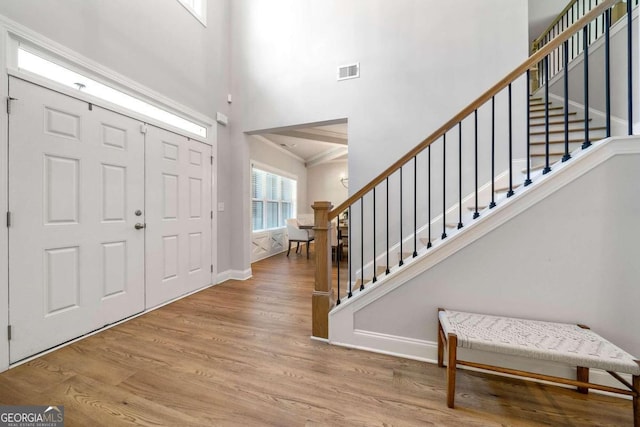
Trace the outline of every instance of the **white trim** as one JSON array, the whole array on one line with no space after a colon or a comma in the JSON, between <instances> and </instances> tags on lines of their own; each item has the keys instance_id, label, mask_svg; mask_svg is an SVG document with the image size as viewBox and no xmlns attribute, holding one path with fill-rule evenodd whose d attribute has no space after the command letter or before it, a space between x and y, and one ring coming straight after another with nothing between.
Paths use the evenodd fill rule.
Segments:
<instances>
[{"instance_id":1,"label":"white trim","mask_svg":"<svg viewBox=\"0 0 640 427\"><path fill-rule=\"evenodd\" d=\"M277 144L268 139L261 135L250 135L248 136L253 137L274 149L275 149L286 155L299 161L304 164L305 160L299 156L283 148Z\"/></svg>"},{"instance_id":2,"label":"white trim","mask_svg":"<svg viewBox=\"0 0 640 427\"><path fill-rule=\"evenodd\" d=\"M176 132L206 143L213 145L215 140L215 120L173 100L151 89L50 39L26 27L0 15L0 26L5 37L3 45L5 50L2 60L4 65L3 69L8 69L10 74L56 90L60 86L66 89L64 85L52 85L48 79L35 79L33 74L18 70L17 65L17 51L18 43L30 47L46 59L63 64L67 68L78 73L83 74L101 83L119 90L131 96L139 98L153 105L200 124L207 128L207 141L198 135L180 130ZM138 118L128 110L115 106L106 105L105 107L131 117ZM146 117L142 120L166 129L167 124L159 123ZM94 99L93 103L97 105L103 105L107 103ZM78 97L77 91L71 90L72 96Z\"/></svg>"},{"instance_id":3,"label":"white trim","mask_svg":"<svg viewBox=\"0 0 640 427\"><path fill-rule=\"evenodd\" d=\"M256 161L250 159L250 171L254 167L265 172L275 174L287 178L295 180L296 182L299 180L297 175L291 173L263 163Z\"/></svg>"},{"instance_id":4,"label":"white trim","mask_svg":"<svg viewBox=\"0 0 640 427\"><path fill-rule=\"evenodd\" d=\"M139 97L132 96L110 85L103 84L83 73L73 71L63 63L45 58L43 53L29 45L18 43L18 62L17 67L8 67L15 73L24 73L25 77L38 76L46 81L50 80L71 88L75 92L80 92L93 95L94 99L104 100L112 105L116 105L125 110L131 111L177 128L206 140L208 128L207 127L149 103Z\"/></svg>"},{"instance_id":5,"label":"white trim","mask_svg":"<svg viewBox=\"0 0 640 427\"><path fill-rule=\"evenodd\" d=\"M8 276L8 229L3 220L0 224L0 342L2 342L0 353L0 372L9 368L9 349L7 332L9 323ZM8 114L0 114L0 172L0 206L4 206L4 210L0 211L0 215L5 215L5 211L8 205ZM6 73L5 61L6 57L6 32L0 30L0 83L0 99L7 99L8 95L8 77Z\"/></svg>"},{"instance_id":6,"label":"white trim","mask_svg":"<svg viewBox=\"0 0 640 427\"><path fill-rule=\"evenodd\" d=\"M217 274L217 284L219 284L229 280L236 280L243 281L252 278L252 272L251 267L243 271L241 270L233 270L231 269Z\"/></svg>"},{"instance_id":7,"label":"white trim","mask_svg":"<svg viewBox=\"0 0 640 427\"><path fill-rule=\"evenodd\" d=\"M478 188L478 195L479 205L488 205L491 199L491 191L492 187L507 187L509 183L509 169L507 169L496 176L493 181L490 181ZM465 214L463 219L468 219L474 214L466 208L471 207L475 207L475 191L464 197L462 201L463 210ZM526 159L514 159L512 162L512 171L519 171L527 166ZM453 215L457 224L457 215L459 208L459 203L456 203L446 210L445 218L449 218ZM431 226L432 230L438 230L442 229L442 223L443 215L439 214L431 220ZM373 261L370 261L364 265L364 275L368 277L373 276ZM386 265L386 251L382 251L376 258L376 266ZM402 242L403 248L410 248L413 243L413 234L405 236ZM428 223L415 230L419 240L424 237L419 235L428 232ZM400 243L396 243L389 248L389 253L399 253ZM506 193L495 198L496 203L506 198ZM361 268L355 270L355 277L361 276ZM454 233L459 230L448 229L448 234Z\"/></svg>"},{"instance_id":8,"label":"white trim","mask_svg":"<svg viewBox=\"0 0 640 427\"><path fill-rule=\"evenodd\" d=\"M197 11L183 0L178 0L179 3L192 15L205 27L207 26L207 0L201 0L201 8L200 12Z\"/></svg>"},{"instance_id":9,"label":"white trim","mask_svg":"<svg viewBox=\"0 0 640 427\"><path fill-rule=\"evenodd\" d=\"M623 136L604 139L595 143L587 150L577 149L572 153L572 161L564 163L560 161L552 165L553 174L542 175L540 170L532 176L533 184L526 187L522 186L514 190L515 196L507 199L492 209L485 209L477 220L467 225L463 229L453 231L447 239L435 241L427 256L421 256L427 252L427 248L420 248L418 257L406 259L402 268L393 267L392 272L398 269L398 274L382 276L375 284L370 284L362 291L356 290L353 297L334 307L330 313L330 340L332 331L339 332L344 326L332 328L331 318L340 315L340 311L349 310L354 313L443 261L443 260L467 246L586 173L596 166L617 155L633 153L640 153L640 136ZM527 197L515 197L522 193L528 193Z\"/></svg>"},{"instance_id":10,"label":"white trim","mask_svg":"<svg viewBox=\"0 0 640 427\"><path fill-rule=\"evenodd\" d=\"M433 364L437 364L437 342L416 339L362 330L354 330L354 343L349 343L329 341L333 345L415 360ZM488 352L458 348L458 359L486 364L501 366L531 372L540 372L550 375L568 378L575 378L575 367L557 363L528 358L511 356ZM603 370L590 369L590 382L615 387L621 387L619 383ZM570 386L563 386L556 383L532 379L526 379L535 382L571 388ZM627 399L631 397L592 390L594 392ZM459 366L458 369L480 372L487 372L479 369ZM492 374L511 378L523 378L507 374L492 372ZM630 382L632 376L623 374L622 377Z\"/></svg>"},{"instance_id":11,"label":"white trim","mask_svg":"<svg viewBox=\"0 0 640 427\"><path fill-rule=\"evenodd\" d=\"M217 226L218 222L217 197L218 192L217 183L218 185L217 174L218 159L217 152L217 144L212 145L211 154L213 157L211 168L211 210L212 214L211 223L211 265L213 266L213 270L211 274L211 283L218 283L214 280L217 278L218 264L218 235Z\"/></svg>"},{"instance_id":12,"label":"white trim","mask_svg":"<svg viewBox=\"0 0 640 427\"><path fill-rule=\"evenodd\" d=\"M369 284L364 291L356 291L352 298L344 300L329 313L329 341L334 344L421 360L431 360L435 358L432 347L433 343L405 337L392 336L356 329L356 316L358 312L409 281L456 253L587 173L599 165L616 156L628 154L640 154L640 136L625 136L610 138L596 142L587 150L578 149L572 153L573 159L565 164L560 161L552 165L553 174L531 176L534 181L530 186L515 189L515 196L505 200L499 205L483 214L477 221L454 233L444 241L437 240L428 255L407 260L403 267L391 269L398 274L384 276L374 284ZM554 369L548 362L526 360L514 368L524 370L532 370L533 365L542 366L543 372L548 373ZM593 378L594 382L606 384L609 378L594 372ZM492 359L487 363L507 366L504 362L495 363L503 357L492 354ZM425 255L427 249L422 249L419 255ZM476 354L468 360L478 360Z\"/></svg>"},{"instance_id":13,"label":"white trim","mask_svg":"<svg viewBox=\"0 0 640 427\"><path fill-rule=\"evenodd\" d=\"M336 148L328 150L310 158L304 165L308 168L327 163L336 159L343 156L348 155L348 147L342 146Z\"/></svg>"}]
</instances>

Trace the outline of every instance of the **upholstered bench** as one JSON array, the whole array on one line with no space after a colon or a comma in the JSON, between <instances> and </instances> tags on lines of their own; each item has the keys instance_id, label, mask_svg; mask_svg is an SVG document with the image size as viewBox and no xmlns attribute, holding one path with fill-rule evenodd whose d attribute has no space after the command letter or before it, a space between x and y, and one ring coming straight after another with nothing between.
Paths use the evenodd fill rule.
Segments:
<instances>
[{"instance_id":1,"label":"upholstered bench","mask_svg":"<svg viewBox=\"0 0 640 427\"><path fill-rule=\"evenodd\" d=\"M438 333L438 365L443 368L445 346L448 352L447 377L447 406L454 408L456 366L459 365L574 386L582 393L587 393L589 388L633 396L634 426L640 427L640 409L639 405L640 381L640 361L583 325L546 322L438 309L439 324ZM577 380L522 371L460 360L456 357L458 347L564 363L577 367ZM628 388L626 389L589 383L589 368L605 370ZM628 374L632 375L632 384L619 375Z\"/></svg>"}]
</instances>

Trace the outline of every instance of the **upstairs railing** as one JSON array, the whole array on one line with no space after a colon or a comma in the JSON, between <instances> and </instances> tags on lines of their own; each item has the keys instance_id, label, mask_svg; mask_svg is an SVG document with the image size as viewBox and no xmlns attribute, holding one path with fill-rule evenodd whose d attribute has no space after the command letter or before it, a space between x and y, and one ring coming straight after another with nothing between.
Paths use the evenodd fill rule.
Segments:
<instances>
[{"instance_id":1,"label":"upstairs railing","mask_svg":"<svg viewBox=\"0 0 640 427\"><path fill-rule=\"evenodd\" d=\"M592 141L591 120L601 117L605 131L598 139L617 133L632 134L633 116L631 3L627 4L627 36L624 41L628 60L622 67L611 59L611 9L620 0L604 0L558 35L549 40L524 62L343 203L334 208L330 202L315 202L316 258L315 286L312 299L313 337L328 338L328 313L334 306L354 296L386 275L402 268L407 260L429 252L453 233L479 218L503 200L512 196L519 185L528 186L538 175L550 173L556 161L569 161L575 149L588 149ZM331 224L343 211L348 213L349 244L346 268L340 257L336 257L336 269L332 270L330 234L336 231ZM545 82L549 82L549 66L558 49L562 50L563 74L559 81L544 85L542 98L531 98L531 72L542 63ZM588 32L596 21L603 21L604 36L597 40L582 36L582 73L577 66L569 72L569 43L576 34ZM594 103L589 104L590 92L598 92L599 114L594 113ZM602 52L600 63L595 65L588 52L597 50ZM619 80L620 75L626 76L626 85L611 85L612 76ZM563 113L549 102L554 96L563 103ZM584 118L576 119L577 112L569 110L570 100L572 108L579 104ZM522 171L515 169L514 158L525 158ZM337 279L336 298L331 278L334 270ZM576 141L574 122L583 126ZM616 123L627 122L624 130L612 125L612 117ZM604 72L589 74L596 66ZM596 74L603 74L597 82ZM561 139L551 139L559 134Z\"/></svg>"},{"instance_id":2,"label":"upstairs railing","mask_svg":"<svg viewBox=\"0 0 640 427\"><path fill-rule=\"evenodd\" d=\"M562 33L594 8L603 2L603 0L572 0L567 5L541 35L532 42L531 53L535 53L557 36ZM583 37L588 37L590 45L605 34L605 18L603 14L590 23L586 31L577 32L568 39L568 63L581 54L584 48ZM630 0L626 2L620 1L610 9L610 26L625 16L628 7L637 7L640 0ZM562 71L564 60L564 53L561 45L550 54L549 63L549 79ZM545 75L541 66L536 68L532 81L532 89L536 90L545 84Z\"/></svg>"}]
</instances>

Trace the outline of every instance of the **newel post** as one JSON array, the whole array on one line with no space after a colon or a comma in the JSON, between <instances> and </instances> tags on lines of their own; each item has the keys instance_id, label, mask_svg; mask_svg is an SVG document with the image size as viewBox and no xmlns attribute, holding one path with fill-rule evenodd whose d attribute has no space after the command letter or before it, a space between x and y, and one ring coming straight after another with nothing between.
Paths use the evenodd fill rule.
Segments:
<instances>
[{"instance_id":1,"label":"newel post","mask_svg":"<svg viewBox=\"0 0 640 427\"><path fill-rule=\"evenodd\" d=\"M312 296L312 336L320 338L328 339L328 313L333 308L334 302L331 281L331 266L330 262L331 252L331 247L329 243L329 222L328 215L333 206L327 201L317 201L311 206L314 210L315 252L316 269L315 270L315 281L314 290Z\"/></svg>"}]
</instances>

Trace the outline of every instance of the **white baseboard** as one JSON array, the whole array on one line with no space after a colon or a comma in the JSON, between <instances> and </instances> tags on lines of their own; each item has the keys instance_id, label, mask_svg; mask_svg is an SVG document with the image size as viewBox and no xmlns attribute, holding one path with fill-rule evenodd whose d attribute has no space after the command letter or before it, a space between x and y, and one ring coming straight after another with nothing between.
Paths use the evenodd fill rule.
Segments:
<instances>
[{"instance_id":1,"label":"white baseboard","mask_svg":"<svg viewBox=\"0 0 640 427\"><path fill-rule=\"evenodd\" d=\"M249 280L252 276L252 272L251 267L243 271L241 270L228 270L220 273L219 272L217 276L216 285L222 283L228 280Z\"/></svg>"},{"instance_id":2,"label":"white baseboard","mask_svg":"<svg viewBox=\"0 0 640 427\"><path fill-rule=\"evenodd\" d=\"M331 344L349 348L367 351L435 364L437 363L437 343L430 341L391 335L355 329L353 333L353 343L335 342L330 340ZM571 379L575 378L576 372L574 367L557 363L482 351L458 348L458 358L462 360L514 369L528 372L532 372ZM603 370L590 369L590 382L597 384L620 388L621 384ZM616 394L592 390L590 391L628 399L631 397ZM494 372L490 374L523 379L521 377ZM461 366L458 368L475 371L486 372L480 369ZM558 385L558 384L540 380L528 379L540 383ZM630 382L631 375L620 375Z\"/></svg>"}]
</instances>

